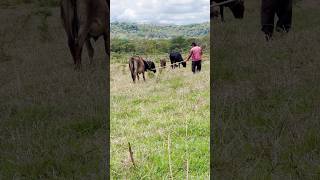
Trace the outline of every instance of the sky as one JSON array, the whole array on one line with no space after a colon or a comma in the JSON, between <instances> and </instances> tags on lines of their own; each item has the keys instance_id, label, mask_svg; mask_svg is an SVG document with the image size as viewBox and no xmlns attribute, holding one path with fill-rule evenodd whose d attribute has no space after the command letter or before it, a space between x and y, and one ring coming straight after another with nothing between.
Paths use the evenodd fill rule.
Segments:
<instances>
[{"instance_id":1,"label":"sky","mask_svg":"<svg viewBox=\"0 0 320 180\"><path fill-rule=\"evenodd\" d=\"M150 23L155 24L170 24L181 25L192 24L196 23L209 22L210 18L210 0L111 0L111 13L111 22L119 21L120 22Z\"/></svg>"}]
</instances>

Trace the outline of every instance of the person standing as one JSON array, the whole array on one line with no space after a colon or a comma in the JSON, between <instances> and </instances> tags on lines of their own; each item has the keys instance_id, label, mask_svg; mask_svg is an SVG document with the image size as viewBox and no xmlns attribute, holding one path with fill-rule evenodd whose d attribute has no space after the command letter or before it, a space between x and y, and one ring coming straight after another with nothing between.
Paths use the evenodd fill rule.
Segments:
<instances>
[{"instance_id":1,"label":"person standing","mask_svg":"<svg viewBox=\"0 0 320 180\"><path fill-rule=\"evenodd\" d=\"M202 48L198 46L197 45L194 41L191 46L193 47L191 49L189 55L186 61L189 61L190 57L192 60L192 71L195 75L196 71L199 72L201 71L202 52Z\"/></svg>"}]
</instances>

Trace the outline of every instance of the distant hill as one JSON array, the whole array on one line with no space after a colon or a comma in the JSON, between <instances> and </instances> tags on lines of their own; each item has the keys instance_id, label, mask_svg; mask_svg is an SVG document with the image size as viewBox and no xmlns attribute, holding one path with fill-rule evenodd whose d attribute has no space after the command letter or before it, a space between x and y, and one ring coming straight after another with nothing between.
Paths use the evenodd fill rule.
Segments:
<instances>
[{"instance_id":1,"label":"distant hill","mask_svg":"<svg viewBox=\"0 0 320 180\"><path fill-rule=\"evenodd\" d=\"M117 37L118 38L126 38L130 39L137 38L147 38L151 39L166 38L171 38L179 36L192 37L199 37L204 36L209 34L210 30L210 26L209 22L199 24L183 25L165 25L143 24L134 23L120 22L114 22L112 23L111 24L111 37L113 38Z\"/></svg>"}]
</instances>

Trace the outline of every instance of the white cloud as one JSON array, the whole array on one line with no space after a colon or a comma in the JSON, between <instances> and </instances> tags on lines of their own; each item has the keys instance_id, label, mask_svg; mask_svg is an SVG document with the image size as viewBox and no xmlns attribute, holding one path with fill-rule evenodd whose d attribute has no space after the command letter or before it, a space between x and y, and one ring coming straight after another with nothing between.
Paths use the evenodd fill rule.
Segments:
<instances>
[{"instance_id":1,"label":"white cloud","mask_svg":"<svg viewBox=\"0 0 320 180\"><path fill-rule=\"evenodd\" d=\"M111 21L129 22L146 23L169 24L186 24L208 22L210 19L210 15L209 0L134 0L136 1L128 0L111 0Z\"/></svg>"}]
</instances>

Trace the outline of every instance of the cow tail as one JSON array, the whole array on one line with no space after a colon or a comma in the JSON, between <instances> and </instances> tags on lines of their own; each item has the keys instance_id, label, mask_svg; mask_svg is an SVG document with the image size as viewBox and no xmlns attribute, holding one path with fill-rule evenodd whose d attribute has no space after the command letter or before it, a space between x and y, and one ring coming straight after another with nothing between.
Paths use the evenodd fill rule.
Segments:
<instances>
[{"instance_id":1,"label":"cow tail","mask_svg":"<svg viewBox=\"0 0 320 180\"><path fill-rule=\"evenodd\" d=\"M138 74L137 70L138 72L138 62L137 61L133 61L133 63L134 71L133 69L134 74Z\"/></svg>"},{"instance_id":2,"label":"cow tail","mask_svg":"<svg viewBox=\"0 0 320 180\"><path fill-rule=\"evenodd\" d=\"M129 63L129 68L131 72L132 76L134 73L135 69L134 65L134 61L133 58L130 58Z\"/></svg>"}]
</instances>

